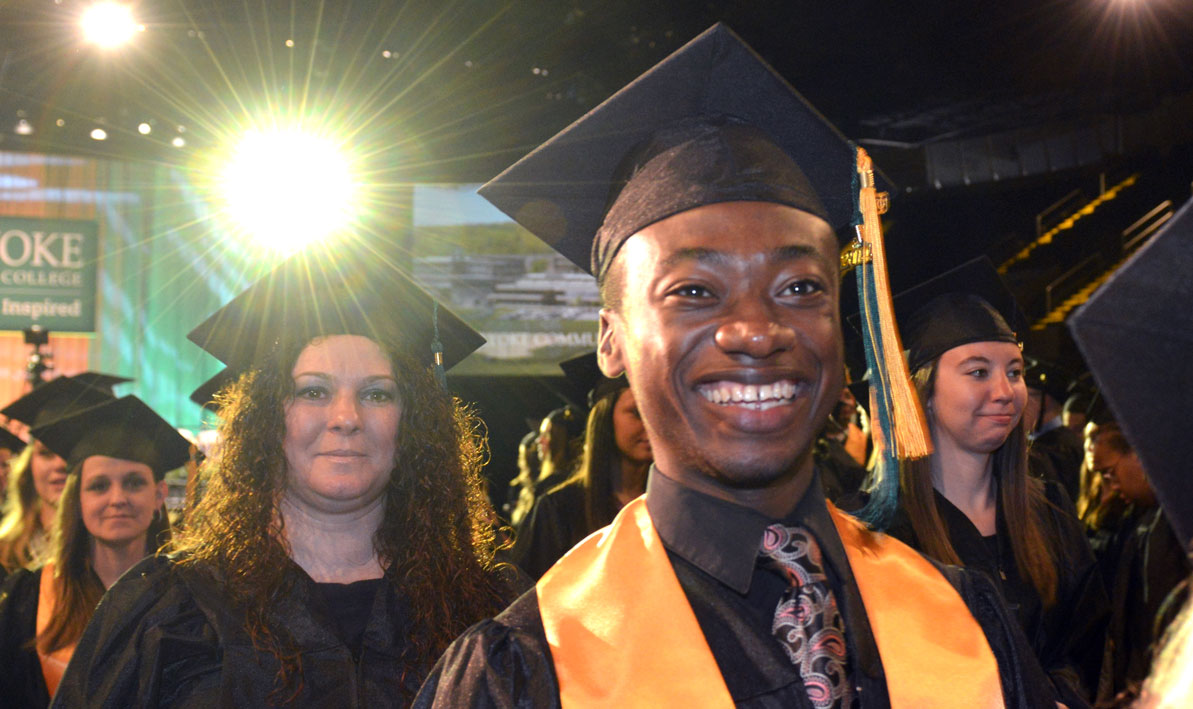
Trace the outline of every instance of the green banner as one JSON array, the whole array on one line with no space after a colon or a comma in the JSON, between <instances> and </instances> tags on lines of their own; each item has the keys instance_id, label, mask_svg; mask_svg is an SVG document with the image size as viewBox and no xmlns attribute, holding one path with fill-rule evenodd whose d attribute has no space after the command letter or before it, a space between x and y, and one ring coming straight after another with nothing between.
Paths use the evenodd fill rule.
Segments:
<instances>
[{"instance_id":1,"label":"green banner","mask_svg":"<svg viewBox=\"0 0 1193 709\"><path fill-rule=\"evenodd\" d=\"M52 332L91 332L95 331L96 279L98 248L98 229L95 221L0 218L0 330L21 330L37 325Z\"/></svg>"}]
</instances>

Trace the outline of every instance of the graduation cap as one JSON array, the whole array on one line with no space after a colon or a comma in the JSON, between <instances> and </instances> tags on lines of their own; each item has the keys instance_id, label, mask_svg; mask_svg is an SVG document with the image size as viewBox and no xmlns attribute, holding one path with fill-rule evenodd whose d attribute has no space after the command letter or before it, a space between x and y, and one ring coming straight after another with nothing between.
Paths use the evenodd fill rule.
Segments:
<instances>
[{"instance_id":1,"label":"graduation cap","mask_svg":"<svg viewBox=\"0 0 1193 709\"><path fill-rule=\"evenodd\" d=\"M863 150L857 149L811 105L725 25L717 23L479 189L482 196L578 266L593 273L600 283L624 242L649 225L693 208L722 202L757 201L786 205L822 218L837 231L840 243L855 242L841 261L865 273L858 280L868 324L877 325L877 335L866 334L867 360L877 354L881 411L875 418L891 446L891 469L895 458L922 457L932 450L922 411L911 389L906 367L891 341L896 340L879 218L882 189L891 190ZM884 501L884 514L894 510Z\"/></svg>"},{"instance_id":2,"label":"graduation cap","mask_svg":"<svg viewBox=\"0 0 1193 709\"><path fill-rule=\"evenodd\" d=\"M1028 387L1044 392L1062 404L1067 400L1074 386L1078 386L1075 371L1081 364L1067 332L1062 327L1051 327L1041 330L1028 330L1023 336L1023 351L1026 363L1024 377Z\"/></svg>"},{"instance_id":3,"label":"graduation cap","mask_svg":"<svg viewBox=\"0 0 1193 709\"><path fill-rule=\"evenodd\" d=\"M988 257L981 256L895 295L894 306L910 370L915 372L949 350L965 344L990 341L1020 344L1021 334L1027 330L1027 323L1014 298Z\"/></svg>"},{"instance_id":4,"label":"graduation cap","mask_svg":"<svg viewBox=\"0 0 1193 709\"><path fill-rule=\"evenodd\" d=\"M113 388L117 384L133 381L129 378L89 371L73 376L61 376L41 385L1 410L0 414L27 424L31 427L36 427L70 414L115 398Z\"/></svg>"},{"instance_id":5,"label":"graduation cap","mask_svg":"<svg viewBox=\"0 0 1193 709\"><path fill-rule=\"evenodd\" d=\"M235 370L225 367L194 390L189 397L192 403L218 414L219 408L214 399L215 395L228 384L236 380L239 375Z\"/></svg>"},{"instance_id":6,"label":"graduation cap","mask_svg":"<svg viewBox=\"0 0 1193 709\"><path fill-rule=\"evenodd\" d=\"M301 252L291 257L223 306L188 334L189 339L225 364L243 371L257 365L283 341L304 343L321 336L344 334L364 335L377 342L403 348L430 366L450 368L483 344L484 339L395 266L385 261L382 255L357 249L328 252Z\"/></svg>"},{"instance_id":7,"label":"graduation cap","mask_svg":"<svg viewBox=\"0 0 1193 709\"><path fill-rule=\"evenodd\" d=\"M25 447L27 443L6 428L0 426L0 449L7 449L14 455L19 454Z\"/></svg>"},{"instance_id":8,"label":"graduation cap","mask_svg":"<svg viewBox=\"0 0 1193 709\"><path fill-rule=\"evenodd\" d=\"M605 376L599 367L596 351L592 351L558 363L565 376L582 395L586 400L589 407L608 394L628 387L628 381L624 375L611 379Z\"/></svg>"},{"instance_id":9,"label":"graduation cap","mask_svg":"<svg viewBox=\"0 0 1193 709\"><path fill-rule=\"evenodd\" d=\"M548 420L553 424L562 426L570 438L576 438L584 435L588 419L580 408L570 405L551 410L543 419Z\"/></svg>"},{"instance_id":10,"label":"graduation cap","mask_svg":"<svg viewBox=\"0 0 1193 709\"><path fill-rule=\"evenodd\" d=\"M51 450L66 460L72 468L89 457L98 455L144 463L152 469L155 479L160 480L167 471L180 467L189 459L190 443L154 411L135 396L130 395L103 403L33 429L30 433Z\"/></svg>"},{"instance_id":11,"label":"graduation cap","mask_svg":"<svg viewBox=\"0 0 1193 709\"><path fill-rule=\"evenodd\" d=\"M729 201L765 201L787 205L815 214L839 230L852 224L855 151L843 135L724 24L713 26L483 186L478 193L550 246L600 280L624 241L648 225L697 206Z\"/></svg>"},{"instance_id":12,"label":"graduation cap","mask_svg":"<svg viewBox=\"0 0 1193 709\"><path fill-rule=\"evenodd\" d=\"M1188 464L1193 458L1193 437L1178 434L1184 420L1188 392L1193 391L1193 371L1188 362L1193 347L1193 278L1193 202L1189 202L1072 315L1067 324L1114 415L1139 457L1171 525L1188 550L1193 536L1193 485L1189 484Z\"/></svg>"},{"instance_id":13,"label":"graduation cap","mask_svg":"<svg viewBox=\"0 0 1193 709\"><path fill-rule=\"evenodd\" d=\"M1025 361L1024 378L1027 386L1045 393L1062 404L1068 399L1071 375L1062 367L1046 360L1026 356Z\"/></svg>"}]
</instances>

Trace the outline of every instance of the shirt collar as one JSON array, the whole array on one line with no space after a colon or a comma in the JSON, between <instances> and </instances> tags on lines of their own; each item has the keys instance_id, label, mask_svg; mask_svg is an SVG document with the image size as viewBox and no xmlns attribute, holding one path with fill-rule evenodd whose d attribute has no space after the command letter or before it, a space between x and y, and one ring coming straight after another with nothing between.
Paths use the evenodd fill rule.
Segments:
<instances>
[{"instance_id":1,"label":"shirt collar","mask_svg":"<svg viewBox=\"0 0 1193 709\"><path fill-rule=\"evenodd\" d=\"M649 474L646 495L646 504L655 528L666 548L727 586L744 595L749 591L757 556L765 529L777 521L789 525L806 527L818 540L835 539L835 529L826 507L818 473L814 474L807 490L792 512L782 520L773 520L750 508L707 495L687 487L663 474L652 465Z\"/></svg>"}]
</instances>

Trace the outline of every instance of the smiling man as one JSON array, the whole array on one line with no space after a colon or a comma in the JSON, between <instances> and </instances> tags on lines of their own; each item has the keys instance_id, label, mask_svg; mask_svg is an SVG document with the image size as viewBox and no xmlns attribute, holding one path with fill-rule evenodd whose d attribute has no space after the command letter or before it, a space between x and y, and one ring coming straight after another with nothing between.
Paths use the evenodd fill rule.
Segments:
<instances>
[{"instance_id":1,"label":"smiling man","mask_svg":"<svg viewBox=\"0 0 1193 709\"><path fill-rule=\"evenodd\" d=\"M478 624L451 646L423 687L417 706L638 706L949 707L1054 706L1050 690L989 583L935 566L902 544L865 528L825 502L812 461L813 441L841 392L843 370L839 300L839 231L852 217L853 150L838 132L726 28L718 24L499 176L481 194L598 278L602 294L598 356L606 376L626 375L639 405L655 458L645 496L627 505L612 524L579 544L544 575L535 588L495 619Z\"/></svg>"}]
</instances>

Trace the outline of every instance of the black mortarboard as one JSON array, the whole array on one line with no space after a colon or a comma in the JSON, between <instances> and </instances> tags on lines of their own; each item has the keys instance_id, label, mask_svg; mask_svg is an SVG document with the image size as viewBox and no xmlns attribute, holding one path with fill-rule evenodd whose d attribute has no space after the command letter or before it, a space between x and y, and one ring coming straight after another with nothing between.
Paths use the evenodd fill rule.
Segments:
<instances>
[{"instance_id":1,"label":"black mortarboard","mask_svg":"<svg viewBox=\"0 0 1193 709\"><path fill-rule=\"evenodd\" d=\"M1193 368L1189 364L1189 354L1193 349L1193 262L1193 203L1186 203L1169 222L1069 318L1069 327L1106 400L1139 457L1171 525L1188 550L1193 536L1193 486L1189 481L1189 461L1193 459L1193 436L1180 435L1186 415L1188 393L1193 391Z\"/></svg>"},{"instance_id":2,"label":"black mortarboard","mask_svg":"<svg viewBox=\"0 0 1193 709\"><path fill-rule=\"evenodd\" d=\"M1082 366L1068 335L1063 327L1052 326L1042 329L1031 329L1022 334L1023 352L1026 364L1024 377L1028 387L1044 392L1059 402L1065 402L1076 379L1074 369Z\"/></svg>"},{"instance_id":3,"label":"black mortarboard","mask_svg":"<svg viewBox=\"0 0 1193 709\"><path fill-rule=\"evenodd\" d=\"M226 367L203 383L190 394L189 399L197 405L217 413L219 408L214 401L215 396L222 388L236 379L239 375L235 370Z\"/></svg>"},{"instance_id":4,"label":"black mortarboard","mask_svg":"<svg viewBox=\"0 0 1193 709\"><path fill-rule=\"evenodd\" d=\"M74 376L62 376L45 383L0 410L0 414L35 427L114 398L113 385L133 381L129 378L95 372L85 372Z\"/></svg>"},{"instance_id":5,"label":"black mortarboard","mask_svg":"<svg viewBox=\"0 0 1193 709\"><path fill-rule=\"evenodd\" d=\"M954 347L974 342L994 341L1018 343L1026 327L1026 322L1012 295L988 258L983 255L894 296L894 306L904 348L909 352L909 370L914 372Z\"/></svg>"},{"instance_id":6,"label":"black mortarboard","mask_svg":"<svg viewBox=\"0 0 1193 709\"><path fill-rule=\"evenodd\" d=\"M0 449L6 449L12 452L14 455L22 451L27 444L21 439L6 428L0 427Z\"/></svg>"},{"instance_id":7,"label":"black mortarboard","mask_svg":"<svg viewBox=\"0 0 1193 709\"><path fill-rule=\"evenodd\" d=\"M600 278L625 239L654 222L698 206L727 201L769 201L787 205L821 216L837 230L852 224L855 153L846 138L732 31L717 23L479 189L482 196L577 265ZM840 235L852 239L852 230Z\"/></svg>"},{"instance_id":8,"label":"black mortarboard","mask_svg":"<svg viewBox=\"0 0 1193 709\"><path fill-rule=\"evenodd\" d=\"M91 407L32 430L31 434L51 450L65 459L71 467L91 456L99 455L144 463L150 467L158 481L168 471L181 466L189 459L190 443L167 422L138 398L130 395Z\"/></svg>"},{"instance_id":9,"label":"black mortarboard","mask_svg":"<svg viewBox=\"0 0 1193 709\"><path fill-rule=\"evenodd\" d=\"M1024 379L1028 387L1044 392L1059 402L1063 404L1068 397L1071 375L1063 368L1048 361L1028 356L1025 359Z\"/></svg>"},{"instance_id":10,"label":"black mortarboard","mask_svg":"<svg viewBox=\"0 0 1193 709\"><path fill-rule=\"evenodd\" d=\"M584 435L587 420L582 410L572 405L568 405L551 411L543 418L564 428L570 438L575 438Z\"/></svg>"},{"instance_id":11,"label":"black mortarboard","mask_svg":"<svg viewBox=\"0 0 1193 709\"><path fill-rule=\"evenodd\" d=\"M226 364L242 370L257 364L282 341L304 343L316 337L339 334L357 334L403 349L431 366L434 362L432 346L437 341L442 344L443 366L448 369L483 344L484 339L394 265L386 262L380 254L345 249L314 254L308 251L295 254L222 307L189 333L187 338Z\"/></svg>"},{"instance_id":12,"label":"black mortarboard","mask_svg":"<svg viewBox=\"0 0 1193 709\"><path fill-rule=\"evenodd\" d=\"M611 379L604 376L599 367L597 353L593 351L572 358L559 363L561 369L568 380L587 402L589 407L593 406L595 402L610 393L628 387L628 381L624 375Z\"/></svg>"}]
</instances>

